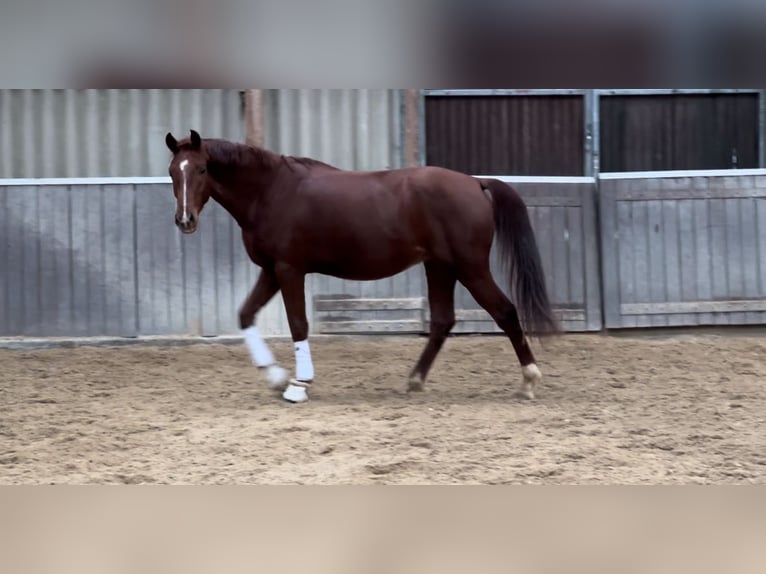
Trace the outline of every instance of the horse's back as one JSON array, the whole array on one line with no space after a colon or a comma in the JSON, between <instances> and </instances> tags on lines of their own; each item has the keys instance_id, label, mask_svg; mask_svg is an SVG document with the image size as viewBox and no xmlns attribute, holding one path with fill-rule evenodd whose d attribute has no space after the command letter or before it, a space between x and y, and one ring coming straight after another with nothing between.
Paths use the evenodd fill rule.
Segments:
<instances>
[{"instance_id":1,"label":"horse's back","mask_svg":"<svg viewBox=\"0 0 766 574\"><path fill-rule=\"evenodd\" d=\"M437 220L440 226L464 226L484 228L491 224L492 210L490 201L476 178L453 170L436 166L417 166L395 169L371 171L317 171L303 183L303 192L324 205L318 211L333 210L338 218L343 214L356 216L357 210L363 210L367 221L391 217L402 217L411 222L420 221L419 226L433 227Z\"/></svg>"}]
</instances>

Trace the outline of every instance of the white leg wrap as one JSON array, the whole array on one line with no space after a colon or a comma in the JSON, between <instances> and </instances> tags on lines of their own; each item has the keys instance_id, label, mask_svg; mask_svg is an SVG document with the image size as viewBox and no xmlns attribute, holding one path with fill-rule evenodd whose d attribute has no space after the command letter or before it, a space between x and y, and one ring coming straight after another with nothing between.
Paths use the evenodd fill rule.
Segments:
<instances>
[{"instance_id":1,"label":"white leg wrap","mask_svg":"<svg viewBox=\"0 0 766 574\"><path fill-rule=\"evenodd\" d=\"M542 378L542 375L539 369L535 363L528 364L530 365L522 367L522 371L524 379L536 382Z\"/></svg>"},{"instance_id":2,"label":"white leg wrap","mask_svg":"<svg viewBox=\"0 0 766 574\"><path fill-rule=\"evenodd\" d=\"M308 340L295 342L294 346L295 350L296 376L297 380L306 382L313 381L314 377L314 369Z\"/></svg>"},{"instance_id":3,"label":"white leg wrap","mask_svg":"<svg viewBox=\"0 0 766 574\"><path fill-rule=\"evenodd\" d=\"M534 399L534 393L535 385L541 381L542 375L536 364L533 363L522 367L523 380L520 392L523 396L529 399Z\"/></svg>"},{"instance_id":4,"label":"white leg wrap","mask_svg":"<svg viewBox=\"0 0 766 574\"><path fill-rule=\"evenodd\" d=\"M255 365L259 367L267 367L275 364L275 359L271 351L264 341L255 325L243 330L244 339L252 360Z\"/></svg>"},{"instance_id":5,"label":"white leg wrap","mask_svg":"<svg viewBox=\"0 0 766 574\"><path fill-rule=\"evenodd\" d=\"M277 365L270 365L266 370L266 381L269 388L273 390L283 390L289 379L289 374L287 370Z\"/></svg>"}]
</instances>

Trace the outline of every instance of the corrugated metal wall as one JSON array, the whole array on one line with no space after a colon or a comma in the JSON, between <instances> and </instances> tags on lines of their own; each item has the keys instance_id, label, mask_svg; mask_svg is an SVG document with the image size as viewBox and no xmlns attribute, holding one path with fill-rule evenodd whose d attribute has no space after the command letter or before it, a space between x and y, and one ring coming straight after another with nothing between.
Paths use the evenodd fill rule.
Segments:
<instances>
[{"instance_id":1,"label":"corrugated metal wall","mask_svg":"<svg viewBox=\"0 0 766 574\"><path fill-rule=\"evenodd\" d=\"M173 201L168 179L151 183L0 186L0 336L204 334L237 333L237 310L260 272L245 256L238 228L223 210L211 202L204 215L199 235L182 237L172 224ZM617 181L609 176L601 180L602 228L595 230L587 192L526 183L518 184L530 205L553 298L568 313L568 329L598 328L600 317L593 298L598 292L593 247L601 232L605 308L609 327L686 324L761 323L766 321L764 206L766 175L717 178L698 176ZM110 91L0 91L2 177L166 175L168 153L163 142L165 131L184 132L188 119L204 133L244 140L241 97L237 91L114 90ZM397 167L401 162L401 94L386 90L278 90L266 92L266 145L276 151L319 158L341 167L359 169ZM379 282L348 282L316 275L307 282L309 313L314 299L340 297L372 300L411 299L400 306L374 307L353 316L400 322L409 330L418 320L417 299L427 295L421 267ZM289 334L281 300L277 296L261 314L258 323L267 335ZM458 293L458 306L464 313L458 330L492 331L467 293ZM466 171L491 173L516 169L502 157L478 154L468 160L499 162L465 167ZM499 140L498 146L535 146L551 137L553 127L537 136L530 122L519 140ZM574 123L561 127L583 110L580 101L548 122L574 137ZM459 112L488 133L491 122L483 124L481 106ZM453 154L449 146L465 140L459 131L451 136L444 121L442 153ZM525 156L523 170L535 165L532 156ZM122 141L122 153L112 152L112 142ZM555 156L546 146L537 151Z\"/></svg>"},{"instance_id":2,"label":"corrugated metal wall","mask_svg":"<svg viewBox=\"0 0 766 574\"><path fill-rule=\"evenodd\" d=\"M675 177L616 179L610 177L600 182L605 319L607 328L747 324L762 324L766 322L766 170L759 175L706 176L701 174L679 174Z\"/></svg>"},{"instance_id":3,"label":"corrugated metal wall","mask_svg":"<svg viewBox=\"0 0 766 574\"><path fill-rule=\"evenodd\" d=\"M737 94L699 94L604 96L600 97L600 142L601 170L605 172L758 168L758 93Z\"/></svg>"},{"instance_id":4,"label":"corrugated metal wall","mask_svg":"<svg viewBox=\"0 0 766 574\"><path fill-rule=\"evenodd\" d=\"M260 273L245 255L239 230L231 218L212 201L206 209L199 234L181 238L173 224L173 199L169 183L131 185L43 185L0 187L0 206L7 206L0 218L0 267L5 270L0 279L0 334L8 336L215 334L237 333L237 310ZM168 155L163 138L167 130L182 136L192 126L207 135L244 141L244 115L238 90L2 90L0 96L3 127L1 178L167 176ZM379 169L401 166L400 97L396 90L266 90L265 145L278 152L315 157L348 169ZM266 335L285 335L289 333L281 299L278 295L259 316L259 326ZM369 292L369 283L348 287L331 278L313 278L306 283L310 310L312 290ZM375 286L376 293L396 288L394 282Z\"/></svg>"},{"instance_id":5,"label":"corrugated metal wall","mask_svg":"<svg viewBox=\"0 0 766 574\"><path fill-rule=\"evenodd\" d=\"M400 167L402 162L401 95L399 90L375 89L307 89L291 90L264 90L265 147L279 153L315 158L344 169L373 170Z\"/></svg>"},{"instance_id":6,"label":"corrugated metal wall","mask_svg":"<svg viewBox=\"0 0 766 574\"><path fill-rule=\"evenodd\" d=\"M107 177L161 177L167 175L167 151L164 144L165 133L170 130L180 138L191 128L197 129L205 137L219 137L244 142L245 132L244 105L240 90L70 90L0 90L0 178ZM314 157L349 169L377 169L400 166L402 161L401 114L401 97L398 90L285 90L265 90L265 146L280 153Z\"/></svg>"},{"instance_id":7,"label":"corrugated metal wall","mask_svg":"<svg viewBox=\"0 0 766 574\"><path fill-rule=\"evenodd\" d=\"M238 90L7 90L0 90L0 178L107 177L167 176L167 150L164 143L165 133L187 134L190 128L197 128L203 135L244 141L244 116L242 99Z\"/></svg>"},{"instance_id":8,"label":"corrugated metal wall","mask_svg":"<svg viewBox=\"0 0 766 574\"><path fill-rule=\"evenodd\" d=\"M584 172L584 104L582 95L560 96L426 96L425 101L425 139L427 163L473 174L497 175L566 176L582 176Z\"/></svg>"}]
</instances>

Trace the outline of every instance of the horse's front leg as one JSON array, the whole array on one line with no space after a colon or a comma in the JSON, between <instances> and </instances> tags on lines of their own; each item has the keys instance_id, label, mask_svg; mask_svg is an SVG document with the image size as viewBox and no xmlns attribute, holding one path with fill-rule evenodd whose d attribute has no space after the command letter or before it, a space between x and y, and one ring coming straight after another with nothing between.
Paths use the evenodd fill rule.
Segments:
<instances>
[{"instance_id":1,"label":"horse's front leg","mask_svg":"<svg viewBox=\"0 0 766 574\"><path fill-rule=\"evenodd\" d=\"M268 386L276 391L284 389L288 381L288 372L277 364L273 354L261 336L255 324L257 315L262 308L274 297L279 290L279 286L273 270L263 268L257 282L240 309L239 314L239 323L249 352L253 363L259 368L265 371Z\"/></svg>"},{"instance_id":2,"label":"horse's front leg","mask_svg":"<svg viewBox=\"0 0 766 574\"><path fill-rule=\"evenodd\" d=\"M308 400L308 391L314 378L314 369L308 340L309 326L306 315L305 298L305 273L287 265L282 264L275 267L276 275L282 294L295 351L295 376L289 383L282 396L287 402L300 403Z\"/></svg>"}]
</instances>

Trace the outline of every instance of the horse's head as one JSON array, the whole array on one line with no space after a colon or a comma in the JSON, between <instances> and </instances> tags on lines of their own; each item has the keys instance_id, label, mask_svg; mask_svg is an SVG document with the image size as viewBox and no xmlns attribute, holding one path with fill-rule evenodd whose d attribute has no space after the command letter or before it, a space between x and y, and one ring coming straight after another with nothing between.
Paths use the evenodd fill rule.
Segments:
<instances>
[{"instance_id":1,"label":"horse's head","mask_svg":"<svg viewBox=\"0 0 766 574\"><path fill-rule=\"evenodd\" d=\"M177 201L177 208L175 218L175 223L183 233L191 234L196 231L200 213L211 194L207 170L207 157L200 134L191 129L190 138L178 142L171 133L167 133L165 141L167 146L173 154L169 167L169 172L173 185L173 191Z\"/></svg>"}]
</instances>

